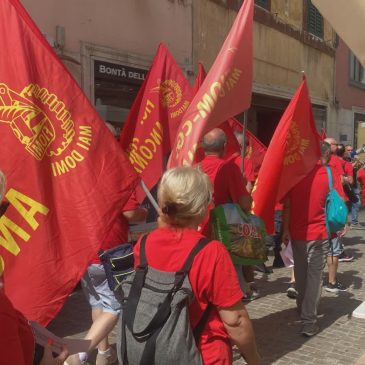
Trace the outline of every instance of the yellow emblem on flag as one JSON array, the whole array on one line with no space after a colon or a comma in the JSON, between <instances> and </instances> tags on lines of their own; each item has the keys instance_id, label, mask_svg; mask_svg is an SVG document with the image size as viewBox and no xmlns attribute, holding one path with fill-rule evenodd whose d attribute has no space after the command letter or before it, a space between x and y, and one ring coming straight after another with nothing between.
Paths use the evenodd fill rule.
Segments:
<instances>
[{"instance_id":1,"label":"yellow emblem on flag","mask_svg":"<svg viewBox=\"0 0 365 365\"><path fill-rule=\"evenodd\" d=\"M302 138L299 127L298 126L294 119L291 123L286 140L285 148L285 152L284 163L285 166L293 164L297 161L300 161L302 158L309 145L310 141L307 139Z\"/></svg>"},{"instance_id":2,"label":"yellow emblem on flag","mask_svg":"<svg viewBox=\"0 0 365 365\"><path fill-rule=\"evenodd\" d=\"M0 123L4 123L9 125L17 139L24 145L26 150L37 160L42 160L45 155L50 156L59 156L70 144L75 134L74 123L71 118L71 114L67 111L63 102L58 99L56 95L52 94L46 89L35 84L31 84L26 87L19 93L10 89L6 84L0 83Z\"/></svg>"}]
</instances>

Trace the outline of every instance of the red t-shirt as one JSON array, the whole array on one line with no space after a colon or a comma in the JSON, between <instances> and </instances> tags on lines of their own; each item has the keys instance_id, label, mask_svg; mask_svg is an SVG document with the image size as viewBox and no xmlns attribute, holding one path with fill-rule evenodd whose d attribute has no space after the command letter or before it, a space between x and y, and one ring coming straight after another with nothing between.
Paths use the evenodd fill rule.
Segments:
<instances>
[{"instance_id":1,"label":"red t-shirt","mask_svg":"<svg viewBox=\"0 0 365 365\"><path fill-rule=\"evenodd\" d=\"M313 170L290 191L288 195L290 202L290 214L289 229L292 240L319 240L328 238L325 223L325 204L327 195L329 191L329 185L327 172L325 167L318 164ZM333 179L333 186L343 198L342 187L339 175L335 174L331 168Z\"/></svg>"},{"instance_id":2,"label":"red t-shirt","mask_svg":"<svg viewBox=\"0 0 365 365\"><path fill-rule=\"evenodd\" d=\"M1 348L0 357L0 365L8 365L12 364L21 365L31 365L33 362L34 350L35 344L32 331L28 323L22 314L16 311L11 303L4 293L2 289L0 289L0 350Z\"/></svg>"},{"instance_id":3,"label":"red t-shirt","mask_svg":"<svg viewBox=\"0 0 365 365\"><path fill-rule=\"evenodd\" d=\"M240 198L249 194L245 186L245 182L242 173L235 163L231 161L226 161L216 156L208 155L201 162L201 167L204 173L208 175L213 187L213 200L215 205L219 205L232 202L237 203Z\"/></svg>"},{"instance_id":4,"label":"red t-shirt","mask_svg":"<svg viewBox=\"0 0 365 365\"><path fill-rule=\"evenodd\" d=\"M253 167L253 164L251 160L245 157L244 160L244 175L248 182L254 182L256 179ZM241 171L242 158L243 157L239 155L235 157L233 161L239 168Z\"/></svg>"},{"instance_id":5,"label":"red t-shirt","mask_svg":"<svg viewBox=\"0 0 365 365\"><path fill-rule=\"evenodd\" d=\"M101 246L100 250L106 250L114 247L125 242L127 242L128 238L128 234L129 224L127 220L122 213L123 212L138 209L139 205L134 192L129 199L123 207L122 211L114 223L111 229L108 233L106 238ZM90 263L96 264L100 264L100 260L98 255L96 254Z\"/></svg>"},{"instance_id":6,"label":"red t-shirt","mask_svg":"<svg viewBox=\"0 0 365 365\"><path fill-rule=\"evenodd\" d=\"M362 194L362 204L365 205L365 169L363 168L359 170L357 174L357 180L360 182Z\"/></svg>"},{"instance_id":7,"label":"red t-shirt","mask_svg":"<svg viewBox=\"0 0 365 365\"><path fill-rule=\"evenodd\" d=\"M338 175L343 176L344 174L344 163L345 161L336 155L333 155L332 153L331 158L328 164L332 169L332 171Z\"/></svg>"},{"instance_id":8,"label":"red t-shirt","mask_svg":"<svg viewBox=\"0 0 365 365\"><path fill-rule=\"evenodd\" d=\"M349 176L352 177L353 175L353 167L351 162L344 161L343 166L344 174L347 178Z\"/></svg>"},{"instance_id":9,"label":"red t-shirt","mask_svg":"<svg viewBox=\"0 0 365 365\"><path fill-rule=\"evenodd\" d=\"M195 298L189 309L190 321L193 328L197 325L209 303L211 303L216 307L227 308L239 302L243 296L232 261L224 245L217 241L212 241L201 251L196 256L189 274L190 281ZM195 230L187 228L182 229L160 228L149 234L146 244L146 256L148 265L158 270L174 272L180 270L191 250L203 236ZM209 316L204 330L203 330L199 348L205 365L232 365L232 355L231 346L228 335L216 309L213 309ZM140 247L140 242L134 248L135 265L139 265L140 259L139 253Z\"/></svg>"}]
</instances>

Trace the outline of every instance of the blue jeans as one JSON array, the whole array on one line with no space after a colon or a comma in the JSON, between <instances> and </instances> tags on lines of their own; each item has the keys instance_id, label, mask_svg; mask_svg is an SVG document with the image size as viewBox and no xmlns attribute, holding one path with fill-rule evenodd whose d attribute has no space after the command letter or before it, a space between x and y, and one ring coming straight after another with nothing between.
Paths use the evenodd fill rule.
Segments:
<instances>
[{"instance_id":1,"label":"blue jeans","mask_svg":"<svg viewBox=\"0 0 365 365\"><path fill-rule=\"evenodd\" d=\"M355 193L358 199L358 202L356 203L350 203L351 207L351 224L357 225L358 223L358 213L361 206L361 200L360 191L356 189L354 189L354 193Z\"/></svg>"}]
</instances>

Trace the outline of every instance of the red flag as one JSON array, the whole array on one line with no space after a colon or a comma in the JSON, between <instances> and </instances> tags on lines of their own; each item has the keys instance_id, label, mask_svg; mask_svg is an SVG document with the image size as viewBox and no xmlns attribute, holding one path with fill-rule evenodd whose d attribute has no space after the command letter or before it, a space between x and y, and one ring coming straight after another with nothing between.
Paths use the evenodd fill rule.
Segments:
<instances>
[{"instance_id":1,"label":"red flag","mask_svg":"<svg viewBox=\"0 0 365 365\"><path fill-rule=\"evenodd\" d=\"M206 77L206 72L203 65L200 63L199 62L198 69L198 73L195 82L193 86L193 95L196 95L203 82Z\"/></svg>"},{"instance_id":2,"label":"red flag","mask_svg":"<svg viewBox=\"0 0 365 365\"><path fill-rule=\"evenodd\" d=\"M94 256L138 180L128 160L80 88L52 50L18 0L2 0L0 4L0 32L2 51L0 57L0 167L7 174L7 192L5 198L10 204L6 212L0 219L0 271L4 270L5 290L12 302L28 319L37 321L45 325L54 317L84 272L90 260Z\"/></svg>"},{"instance_id":3,"label":"red flag","mask_svg":"<svg viewBox=\"0 0 365 365\"><path fill-rule=\"evenodd\" d=\"M160 44L148 74L133 104L122 132L120 143L128 155L131 163L146 185L150 190L157 183L164 170L164 156L170 153L172 145L175 139L177 129L181 121L182 116L187 109L192 98L192 91L191 87L177 63L164 45ZM139 188L136 196L141 203L146 194Z\"/></svg>"},{"instance_id":4,"label":"red flag","mask_svg":"<svg viewBox=\"0 0 365 365\"><path fill-rule=\"evenodd\" d=\"M227 37L213 65L199 90L185 114L179 128L168 166L173 167L185 164L190 166L194 161L195 152L201 137L207 132L231 117L247 109L251 102L252 76L252 66L253 62L252 47L253 0L245 0Z\"/></svg>"},{"instance_id":5,"label":"red flag","mask_svg":"<svg viewBox=\"0 0 365 365\"><path fill-rule=\"evenodd\" d=\"M254 173L256 177L257 177L263 161L267 150L267 147L253 134L248 130L246 132L246 136L248 143L245 156L252 161Z\"/></svg>"},{"instance_id":6,"label":"red flag","mask_svg":"<svg viewBox=\"0 0 365 365\"><path fill-rule=\"evenodd\" d=\"M262 142L258 140L256 136L247 129L245 134L246 136L246 146L245 157L250 160L251 160L255 177L257 177L260 168L266 152L267 148ZM243 129L242 124L234 118L230 118L228 122L233 132L237 131L242 133ZM227 142L232 146L230 147L235 153L237 150L237 146L234 141L230 142L231 137L229 137Z\"/></svg>"},{"instance_id":7,"label":"red flag","mask_svg":"<svg viewBox=\"0 0 365 365\"><path fill-rule=\"evenodd\" d=\"M322 128L320 136L320 140L322 141L326 139L327 137L327 136L326 132L324 128Z\"/></svg>"},{"instance_id":8,"label":"red flag","mask_svg":"<svg viewBox=\"0 0 365 365\"><path fill-rule=\"evenodd\" d=\"M252 194L254 202L253 207L254 213L259 216L265 221L266 227L268 232L273 232L274 214L274 208L276 203L282 200L287 193L313 169L320 156L320 151L306 80L304 80L293 97L282 117L278 125L272 138L263 162L254 188Z\"/></svg>"}]
</instances>

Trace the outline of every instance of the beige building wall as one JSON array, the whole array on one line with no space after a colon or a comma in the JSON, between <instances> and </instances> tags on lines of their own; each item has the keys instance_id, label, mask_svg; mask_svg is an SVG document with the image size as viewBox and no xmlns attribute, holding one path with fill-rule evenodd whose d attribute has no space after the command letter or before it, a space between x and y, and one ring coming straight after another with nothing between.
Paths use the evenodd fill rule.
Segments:
<instances>
[{"instance_id":1,"label":"beige building wall","mask_svg":"<svg viewBox=\"0 0 365 365\"><path fill-rule=\"evenodd\" d=\"M260 92L266 89L269 93L271 89L274 94L276 89L278 94L289 97L298 86L302 78L301 71L306 71L308 82L312 97L317 101L324 103L332 101L333 89L334 57L307 45L292 37L272 28L254 21L254 82ZM199 62L203 63L207 70L212 64L237 14L234 10L227 9L209 0L197 0L194 4L194 23L196 28L193 34L194 39L193 52L195 65ZM303 0L271 0L271 13L280 21L288 23L298 30L303 28ZM333 30L325 21L324 28L324 38L333 41Z\"/></svg>"},{"instance_id":2,"label":"beige building wall","mask_svg":"<svg viewBox=\"0 0 365 365\"><path fill-rule=\"evenodd\" d=\"M65 31L65 53L79 61L83 57L81 42L110 49L110 57L113 58L113 49L116 54L134 55L141 59L141 64L150 62L160 42L164 42L180 65L190 68L192 61L192 16L191 1L157 0L60 0L20 0L43 33L47 35L50 40L57 40L56 26L62 26Z\"/></svg>"}]
</instances>

